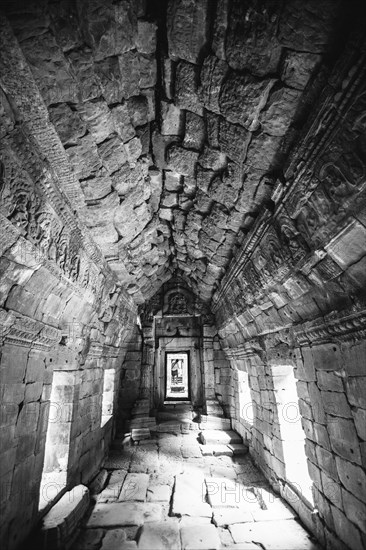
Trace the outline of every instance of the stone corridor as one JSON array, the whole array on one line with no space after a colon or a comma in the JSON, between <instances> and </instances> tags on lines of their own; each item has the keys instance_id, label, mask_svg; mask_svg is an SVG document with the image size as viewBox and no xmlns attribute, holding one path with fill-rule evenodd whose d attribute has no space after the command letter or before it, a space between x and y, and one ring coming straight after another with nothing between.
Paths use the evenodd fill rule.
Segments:
<instances>
[{"instance_id":1,"label":"stone corridor","mask_svg":"<svg viewBox=\"0 0 366 550\"><path fill-rule=\"evenodd\" d=\"M112 450L92 489L100 491L92 496L93 504L83 522L78 539L72 546L72 550L218 550L321 550L314 540L298 521L295 512L277 495L272 491L267 481L253 463L239 435L232 431L210 430L199 432L197 424L190 422L188 413L185 422L175 419L158 421L156 430L151 439L141 440L137 446L127 442L118 449Z\"/></svg>"},{"instance_id":2,"label":"stone corridor","mask_svg":"<svg viewBox=\"0 0 366 550\"><path fill-rule=\"evenodd\" d=\"M222 548L266 550L366 550L366 0L1 0L0 5L0 548L6 550L82 550L165 549L190 550Z\"/></svg>"}]
</instances>

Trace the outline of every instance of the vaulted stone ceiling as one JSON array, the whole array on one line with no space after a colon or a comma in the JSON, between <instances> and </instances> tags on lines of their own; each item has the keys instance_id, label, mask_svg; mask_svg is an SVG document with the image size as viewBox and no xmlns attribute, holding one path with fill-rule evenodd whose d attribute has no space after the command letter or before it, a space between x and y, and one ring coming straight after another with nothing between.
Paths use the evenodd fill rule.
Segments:
<instances>
[{"instance_id":1,"label":"vaulted stone ceiling","mask_svg":"<svg viewBox=\"0 0 366 550\"><path fill-rule=\"evenodd\" d=\"M66 0L53 2L5 3L6 12L25 58L29 75L37 85L29 85L28 100L36 110L31 123L36 127L37 107L44 101L49 119L46 126L59 136L51 143L43 136L44 155L52 162L62 189L111 268L136 302L140 304L152 296L177 272L204 302L209 300L257 215L265 209L274 209L273 195L279 187L288 184L286 170L288 157L319 94L334 51L337 26L342 14L339 2L332 0L289 1L221 0L176 0L148 2L131 0Z\"/></svg>"}]
</instances>

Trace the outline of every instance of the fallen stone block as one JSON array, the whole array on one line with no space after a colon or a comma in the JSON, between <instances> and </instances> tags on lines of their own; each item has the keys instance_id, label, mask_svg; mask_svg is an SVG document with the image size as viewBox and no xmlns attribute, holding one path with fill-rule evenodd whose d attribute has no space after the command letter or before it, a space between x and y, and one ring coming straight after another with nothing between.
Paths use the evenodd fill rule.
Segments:
<instances>
[{"instance_id":1,"label":"fallen stone block","mask_svg":"<svg viewBox=\"0 0 366 550\"><path fill-rule=\"evenodd\" d=\"M131 437L134 442L137 442L144 439L149 439L151 438L151 434L149 429L147 428L134 428L136 429L132 429Z\"/></svg>"},{"instance_id":2,"label":"fallen stone block","mask_svg":"<svg viewBox=\"0 0 366 550\"><path fill-rule=\"evenodd\" d=\"M70 545L75 535L77 527L87 510L90 498L88 488L82 485L78 485L63 495L60 499L43 518L40 536L41 541L40 546L46 550L63 550L66 546Z\"/></svg>"}]
</instances>

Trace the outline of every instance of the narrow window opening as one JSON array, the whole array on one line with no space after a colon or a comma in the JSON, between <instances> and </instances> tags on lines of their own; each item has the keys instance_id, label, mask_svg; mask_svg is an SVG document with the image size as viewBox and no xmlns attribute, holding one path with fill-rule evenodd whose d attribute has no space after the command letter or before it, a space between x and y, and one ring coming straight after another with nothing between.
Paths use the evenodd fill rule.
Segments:
<instances>
[{"instance_id":1,"label":"narrow window opening","mask_svg":"<svg viewBox=\"0 0 366 550\"><path fill-rule=\"evenodd\" d=\"M112 418L113 414L114 395L115 377L115 369L104 369L103 390L102 405L101 428Z\"/></svg>"},{"instance_id":2,"label":"narrow window opening","mask_svg":"<svg viewBox=\"0 0 366 550\"><path fill-rule=\"evenodd\" d=\"M55 500L59 493L65 488L67 481L71 430L73 415L73 407L76 373L61 371L54 371L51 390L48 422L46 436L44 461L39 498L39 510L42 510Z\"/></svg>"},{"instance_id":3,"label":"narrow window opening","mask_svg":"<svg viewBox=\"0 0 366 550\"><path fill-rule=\"evenodd\" d=\"M250 389L249 384L249 378L248 373L244 371L238 370L238 378L239 400L239 408L240 420L249 427L253 425L254 419L254 412Z\"/></svg>"},{"instance_id":4,"label":"narrow window opening","mask_svg":"<svg viewBox=\"0 0 366 550\"><path fill-rule=\"evenodd\" d=\"M305 452L305 434L301 424L301 416L299 410L298 398L293 367L289 365L273 368L273 374L274 388L276 395L277 408L286 474L286 481L313 506L314 504L312 492L312 487L313 483L310 477L307 464L307 460ZM276 371L280 370L281 374L277 375Z\"/></svg>"}]
</instances>

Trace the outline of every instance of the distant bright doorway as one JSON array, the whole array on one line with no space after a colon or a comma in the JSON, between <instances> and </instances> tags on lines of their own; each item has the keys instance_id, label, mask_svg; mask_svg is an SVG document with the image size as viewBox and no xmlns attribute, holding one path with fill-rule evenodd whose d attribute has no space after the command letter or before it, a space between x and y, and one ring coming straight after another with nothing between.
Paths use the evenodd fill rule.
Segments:
<instances>
[{"instance_id":1,"label":"distant bright doorway","mask_svg":"<svg viewBox=\"0 0 366 550\"><path fill-rule=\"evenodd\" d=\"M189 352L166 352L165 370L166 376L166 387L165 400L188 400L190 396L189 395Z\"/></svg>"}]
</instances>

